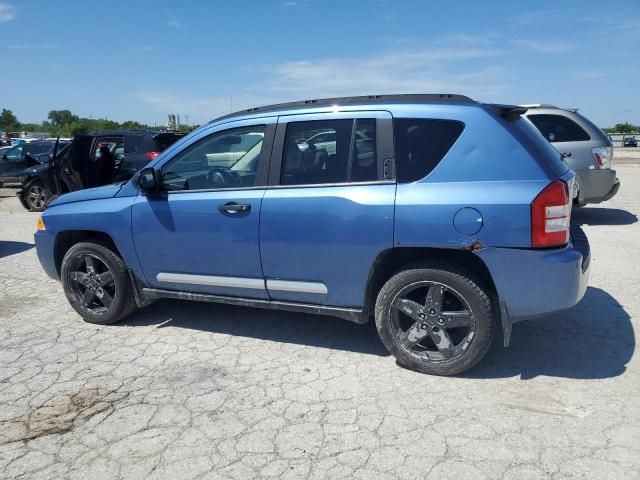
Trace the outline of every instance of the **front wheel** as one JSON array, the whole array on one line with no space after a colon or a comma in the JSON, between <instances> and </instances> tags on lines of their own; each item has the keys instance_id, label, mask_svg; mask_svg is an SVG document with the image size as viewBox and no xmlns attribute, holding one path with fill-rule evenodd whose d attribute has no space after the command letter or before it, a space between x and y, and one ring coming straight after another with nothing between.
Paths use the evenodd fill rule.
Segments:
<instances>
[{"instance_id":1,"label":"front wheel","mask_svg":"<svg viewBox=\"0 0 640 480\"><path fill-rule=\"evenodd\" d=\"M24 193L25 200L28 206L31 211L41 212L45 209L46 203L50 196L49 192L43 184L39 181L34 181L27 186Z\"/></svg>"},{"instance_id":2,"label":"front wheel","mask_svg":"<svg viewBox=\"0 0 640 480\"><path fill-rule=\"evenodd\" d=\"M64 257L61 270L61 279L65 294L72 307L89 323L104 324L114 323L122 319L134 311L136 306L130 281L127 275L127 270L123 260L110 249L100 243L82 242L71 247Z\"/></svg>"},{"instance_id":3,"label":"front wheel","mask_svg":"<svg viewBox=\"0 0 640 480\"><path fill-rule=\"evenodd\" d=\"M471 368L485 356L491 344L494 331L494 323L490 299L484 290L468 273L454 265L443 263L433 263L399 272L386 282L378 295L375 312L375 321L380 338L390 353L394 355L401 366L424 373L439 375L455 375Z\"/></svg>"}]
</instances>

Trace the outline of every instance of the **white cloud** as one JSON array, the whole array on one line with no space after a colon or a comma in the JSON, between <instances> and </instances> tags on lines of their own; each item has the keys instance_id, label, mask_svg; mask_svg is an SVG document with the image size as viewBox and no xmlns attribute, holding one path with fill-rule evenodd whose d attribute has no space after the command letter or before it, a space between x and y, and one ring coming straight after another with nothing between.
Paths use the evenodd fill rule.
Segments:
<instances>
[{"instance_id":1,"label":"white cloud","mask_svg":"<svg viewBox=\"0 0 640 480\"><path fill-rule=\"evenodd\" d=\"M16 8L9 4L4 3L0 3L0 22L7 22L15 19L16 15Z\"/></svg>"},{"instance_id":2,"label":"white cloud","mask_svg":"<svg viewBox=\"0 0 640 480\"><path fill-rule=\"evenodd\" d=\"M309 0L290 0L282 3L283 8L292 8L305 7L309 6Z\"/></svg>"},{"instance_id":3,"label":"white cloud","mask_svg":"<svg viewBox=\"0 0 640 480\"><path fill-rule=\"evenodd\" d=\"M576 45L573 43L557 39L516 39L511 42L514 46L534 51L539 53L552 54L563 53L575 49Z\"/></svg>"},{"instance_id":4,"label":"white cloud","mask_svg":"<svg viewBox=\"0 0 640 480\"><path fill-rule=\"evenodd\" d=\"M133 98L150 106L163 114L171 112L190 115L193 121L201 123L220 115L246 108L279 102L314 98L391 93L461 93L483 101L498 100L511 88L512 76L500 66L487 66L485 60L501 56L505 51L491 47L491 41L476 39L469 36L444 37L431 45L419 47L415 46L364 57L296 60L258 68L260 81L254 84L233 92L233 108L229 96L210 96L204 91L200 97L194 92L190 96L161 90L140 90L132 93Z\"/></svg>"},{"instance_id":5,"label":"white cloud","mask_svg":"<svg viewBox=\"0 0 640 480\"><path fill-rule=\"evenodd\" d=\"M185 115L189 115L189 123L205 123L216 117L235 111L265 103L264 98L244 93L232 96L208 96L204 92L202 96L187 96L163 90L148 89L135 91L131 93L132 98L150 106L163 115L170 113L180 114L183 120Z\"/></svg>"},{"instance_id":6,"label":"white cloud","mask_svg":"<svg viewBox=\"0 0 640 480\"><path fill-rule=\"evenodd\" d=\"M61 49L61 47L57 45L35 45L17 44L12 45L8 45L8 49L25 50L50 50Z\"/></svg>"},{"instance_id":7,"label":"white cloud","mask_svg":"<svg viewBox=\"0 0 640 480\"><path fill-rule=\"evenodd\" d=\"M505 73L501 67L489 66L469 66L475 61L501 56L504 51L484 45L468 36L443 38L429 46L407 48L364 57L291 61L271 67L269 71L271 77L268 84L273 91L292 93L297 97L316 98L323 96L336 96L366 94L405 93L462 93L486 96L497 94L505 87Z\"/></svg>"},{"instance_id":8,"label":"white cloud","mask_svg":"<svg viewBox=\"0 0 640 480\"><path fill-rule=\"evenodd\" d=\"M179 22L176 20L168 20L167 22L168 26L175 28L182 28L183 25Z\"/></svg>"}]
</instances>

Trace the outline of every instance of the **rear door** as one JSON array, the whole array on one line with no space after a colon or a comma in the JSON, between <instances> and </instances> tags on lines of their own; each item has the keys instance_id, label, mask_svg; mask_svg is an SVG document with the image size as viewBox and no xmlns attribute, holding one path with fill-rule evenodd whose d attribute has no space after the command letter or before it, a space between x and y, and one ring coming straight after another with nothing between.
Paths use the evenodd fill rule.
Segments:
<instances>
[{"instance_id":1,"label":"rear door","mask_svg":"<svg viewBox=\"0 0 640 480\"><path fill-rule=\"evenodd\" d=\"M393 148L391 115L387 112L342 112L283 116L279 118L269 174L269 186L263 200L260 222L260 246L263 269L270 298L277 300L347 307L362 307L369 271L380 252L393 246L394 205L396 184L392 174ZM322 133L323 143L310 140Z\"/></svg>"}]
</instances>

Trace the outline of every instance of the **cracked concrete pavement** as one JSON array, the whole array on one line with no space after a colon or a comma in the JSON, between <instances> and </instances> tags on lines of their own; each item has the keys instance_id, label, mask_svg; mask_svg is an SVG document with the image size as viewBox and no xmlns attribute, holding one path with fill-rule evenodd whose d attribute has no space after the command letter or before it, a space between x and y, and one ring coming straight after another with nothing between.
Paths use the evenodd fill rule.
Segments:
<instances>
[{"instance_id":1,"label":"cracked concrete pavement","mask_svg":"<svg viewBox=\"0 0 640 480\"><path fill-rule=\"evenodd\" d=\"M488 356L475 370L456 378L432 377L404 370L387 355L372 326L357 326L333 318L174 301L159 301L117 325L105 327L85 324L68 305L59 284L45 276L36 258L32 235L37 215L23 210L10 187L0 191L0 478L48 479L53 478L192 478L213 479L286 478L437 479L640 478L640 374L635 333L640 321L639 271L640 227L636 217L640 212L640 165L617 165L622 187L618 196L603 205L574 211L574 220L584 226L592 246L591 285L583 302L571 310L515 326L511 348L503 349L498 338Z\"/></svg>"}]
</instances>

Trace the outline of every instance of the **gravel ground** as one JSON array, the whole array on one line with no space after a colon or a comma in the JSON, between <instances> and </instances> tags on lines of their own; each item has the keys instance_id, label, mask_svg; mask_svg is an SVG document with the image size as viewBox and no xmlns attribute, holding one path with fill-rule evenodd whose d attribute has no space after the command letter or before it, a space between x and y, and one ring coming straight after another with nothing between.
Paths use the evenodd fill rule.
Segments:
<instances>
[{"instance_id":1,"label":"gravel ground","mask_svg":"<svg viewBox=\"0 0 640 480\"><path fill-rule=\"evenodd\" d=\"M593 247L591 285L582 303L568 311L515 326L511 348L503 349L498 338L487 358L468 374L455 378L436 378L401 369L385 351L371 326L358 326L330 318L174 301L157 302L119 325L100 327L84 323L67 304L59 284L47 278L38 264L32 236L37 216L22 209L10 188L0 189L0 263L0 478L161 478L376 478L483 479L576 478L623 479L640 478L640 361L633 355L638 342L633 332L640 322L639 269L640 232L639 215L640 165L618 165L622 187L617 197L601 206L574 211L574 220L584 226Z\"/></svg>"}]
</instances>

